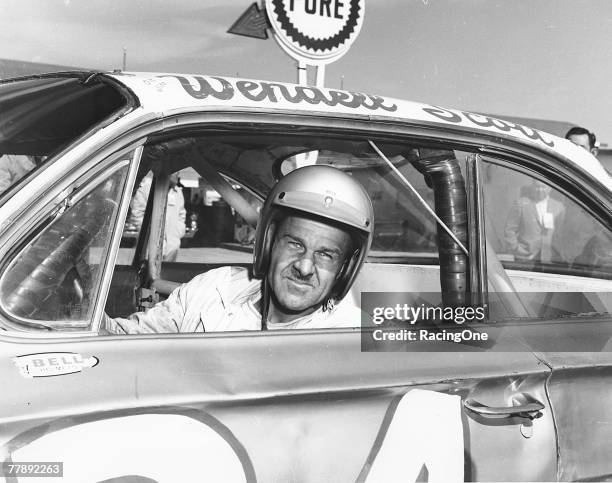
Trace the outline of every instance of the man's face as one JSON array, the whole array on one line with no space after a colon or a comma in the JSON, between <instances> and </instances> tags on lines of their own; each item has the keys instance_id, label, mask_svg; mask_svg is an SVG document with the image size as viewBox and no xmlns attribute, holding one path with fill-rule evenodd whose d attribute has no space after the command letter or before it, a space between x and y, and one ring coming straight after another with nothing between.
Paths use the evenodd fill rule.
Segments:
<instances>
[{"instance_id":1,"label":"man's face","mask_svg":"<svg viewBox=\"0 0 612 483\"><path fill-rule=\"evenodd\" d=\"M536 201L541 201L547 198L551 190L549 186L542 182L538 181L533 181L533 189L534 197Z\"/></svg>"},{"instance_id":2,"label":"man's face","mask_svg":"<svg viewBox=\"0 0 612 483\"><path fill-rule=\"evenodd\" d=\"M577 134L575 135L571 135L568 139L573 143L579 146L595 155L597 153L595 148L591 149L589 137L587 134Z\"/></svg>"},{"instance_id":3,"label":"man's face","mask_svg":"<svg viewBox=\"0 0 612 483\"><path fill-rule=\"evenodd\" d=\"M349 234L341 229L313 220L296 216L289 216L282 221L276 229L268 274L268 279L272 292L272 301L277 309L285 313L301 313L305 315L314 311L330 294L345 260L351 243Z\"/></svg>"}]
</instances>

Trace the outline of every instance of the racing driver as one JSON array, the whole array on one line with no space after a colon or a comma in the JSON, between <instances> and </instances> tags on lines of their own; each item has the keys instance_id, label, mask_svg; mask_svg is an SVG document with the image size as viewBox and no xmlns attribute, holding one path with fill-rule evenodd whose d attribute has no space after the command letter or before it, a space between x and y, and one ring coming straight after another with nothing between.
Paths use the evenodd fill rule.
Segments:
<instances>
[{"instance_id":1,"label":"racing driver","mask_svg":"<svg viewBox=\"0 0 612 483\"><path fill-rule=\"evenodd\" d=\"M349 175L333 167L317 165L299 168L286 175L273 187L263 207L256 234L252 278L246 268L228 266L206 272L175 289L168 298L147 311L133 314L128 318L105 318L106 329L114 334L189 332L206 332L273 329L349 327L360 325L361 312L347 300L342 301L353 283L364 261L371 244L374 224L372 203L363 186Z\"/></svg>"}]
</instances>

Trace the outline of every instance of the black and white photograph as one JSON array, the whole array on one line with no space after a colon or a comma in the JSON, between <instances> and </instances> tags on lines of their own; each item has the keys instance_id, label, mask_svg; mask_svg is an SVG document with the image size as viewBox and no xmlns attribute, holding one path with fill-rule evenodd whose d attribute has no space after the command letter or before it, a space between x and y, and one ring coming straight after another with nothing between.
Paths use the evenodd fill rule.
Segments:
<instances>
[{"instance_id":1,"label":"black and white photograph","mask_svg":"<svg viewBox=\"0 0 612 483\"><path fill-rule=\"evenodd\" d=\"M0 0L0 481L8 483L400 483L612 481L612 95L612 1L601 0Z\"/></svg>"}]
</instances>

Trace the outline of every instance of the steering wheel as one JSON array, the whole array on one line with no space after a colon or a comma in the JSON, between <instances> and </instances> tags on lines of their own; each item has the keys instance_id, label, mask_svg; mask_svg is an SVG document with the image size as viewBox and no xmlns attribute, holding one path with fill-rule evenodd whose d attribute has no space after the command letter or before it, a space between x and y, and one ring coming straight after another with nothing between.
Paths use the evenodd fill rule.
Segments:
<instances>
[{"instance_id":1,"label":"steering wheel","mask_svg":"<svg viewBox=\"0 0 612 483\"><path fill-rule=\"evenodd\" d=\"M51 309L57 309L59 288L63 287L74 294L73 299L79 304L83 297L82 280L77 268L90 244L107 224L114 210L115 202L108 198L88 197L80 202L70 213L66 213L51 230L47 230L22 256L22 260L28 260L30 249L38 253L42 250L48 250L53 242L55 247L43 258L17 286L7 298L5 304L8 310L15 315L26 318L33 318L42 311L47 312Z\"/></svg>"}]
</instances>

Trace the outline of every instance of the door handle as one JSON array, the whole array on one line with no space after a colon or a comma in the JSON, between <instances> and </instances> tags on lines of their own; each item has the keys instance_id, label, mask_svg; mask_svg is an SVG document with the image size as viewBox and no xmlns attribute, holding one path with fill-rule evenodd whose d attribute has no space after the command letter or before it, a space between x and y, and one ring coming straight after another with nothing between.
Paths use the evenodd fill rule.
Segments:
<instances>
[{"instance_id":1,"label":"door handle","mask_svg":"<svg viewBox=\"0 0 612 483\"><path fill-rule=\"evenodd\" d=\"M518 417L527 418L531 420L539 418L543 415L542 410L546 407L542 403L528 395L521 394L512 398L512 406L500 406L502 407L484 405L473 399L466 399L463 403L465 408L484 417L493 418L505 418Z\"/></svg>"}]
</instances>

